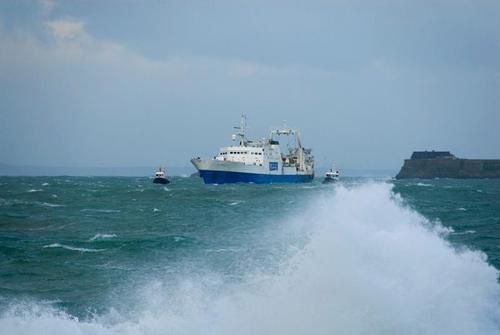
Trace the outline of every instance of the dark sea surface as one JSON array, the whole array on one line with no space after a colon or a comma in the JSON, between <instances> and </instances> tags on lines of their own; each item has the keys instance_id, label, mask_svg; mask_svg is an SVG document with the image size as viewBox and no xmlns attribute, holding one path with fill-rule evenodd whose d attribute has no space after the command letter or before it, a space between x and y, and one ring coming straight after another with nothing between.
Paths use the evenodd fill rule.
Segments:
<instances>
[{"instance_id":1,"label":"dark sea surface","mask_svg":"<svg viewBox=\"0 0 500 335\"><path fill-rule=\"evenodd\" d=\"M389 180L362 178L344 178L335 185L324 185L319 178L308 184L255 185L251 184L206 185L198 178L173 177L169 185L154 185L150 178L90 177L0 177L0 334L500 334L500 289L498 273L500 266L500 180Z\"/></svg>"}]
</instances>

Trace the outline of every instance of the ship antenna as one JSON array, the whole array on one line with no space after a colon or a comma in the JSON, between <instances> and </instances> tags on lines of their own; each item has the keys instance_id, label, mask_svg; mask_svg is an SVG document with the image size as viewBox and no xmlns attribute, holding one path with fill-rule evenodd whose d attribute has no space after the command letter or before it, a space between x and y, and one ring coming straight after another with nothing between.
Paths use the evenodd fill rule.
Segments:
<instances>
[{"instance_id":1,"label":"ship antenna","mask_svg":"<svg viewBox=\"0 0 500 335\"><path fill-rule=\"evenodd\" d=\"M240 127L241 132L243 136L244 138L246 134L245 135L246 127L246 116L245 114L241 114Z\"/></svg>"},{"instance_id":2,"label":"ship antenna","mask_svg":"<svg viewBox=\"0 0 500 335\"><path fill-rule=\"evenodd\" d=\"M240 145L246 145L246 132L245 134L246 128L246 116L245 114L241 114L240 125L239 127L233 127L238 130L238 131L236 135L240 137ZM234 141L234 136L233 139Z\"/></svg>"},{"instance_id":3,"label":"ship antenna","mask_svg":"<svg viewBox=\"0 0 500 335\"><path fill-rule=\"evenodd\" d=\"M298 147L302 149L302 144L299 131L295 131L295 135L298 146Z\"/></svg>"}]
</instances>

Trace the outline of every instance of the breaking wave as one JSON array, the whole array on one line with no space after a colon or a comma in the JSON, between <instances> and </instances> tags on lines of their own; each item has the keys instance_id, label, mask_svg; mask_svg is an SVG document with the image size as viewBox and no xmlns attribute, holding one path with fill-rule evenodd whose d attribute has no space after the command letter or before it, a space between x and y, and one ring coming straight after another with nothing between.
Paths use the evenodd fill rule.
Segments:
<instances>
[{"instance_id":1,"label":"breaking wave","mask_svg":"<svg viewBox=\"0 0 500 335\"><path fill-rule=\"evenodd\" d=\"M447 241L448 230L427 220L418 213L405 205L388 183L365 184L351 189L338 186L315 200L306 213L284 224L304 227L308 241L302 250L293 253L280 268L279 273L253 273L242 282L228 284L221 274L185 274L175 285L161 278L151 278L150 283L136 292L136 304L128 304L128 310L119 312L115 310L90 320L79 320L59 310L35 303L31 306L16 304L3 312L0 321L0 330L6 334L167 334L452 334L500 334L500 289L497 281L498 271L487 263L483 253L462 247L456 248ZM110 301L110 306L117 305L119 301Z\"/></svg>"},{"instance_id":2,"label":"breaking wave","mask_svg":"<svg viewBox=\"0 0 500 335\"><path fill-rule=\"evenodd\" d=\"M59 204L55 204L46 202L35 202L38 204L45 207L49 207L54 208L59 207L63 207L64 205Z\"/></svg>"},{"instance_id":3,"label":"breaking wave","mask_svg":"<svg viewBox=\"0 0 500 335\"><path fill-rule=\"evenodd\" d=\"M97 233L99 234L95 234L91 239L90 237L89 241L106 240L111 239L117 237L117 235L115 234L103 234Z\"/></svg>"},{"instance_id":4,"label":"breaking wave","mask_svg":"<svg viewBox=\"0 0 500 335\"><path fill-rule=\"evenodd\" d=\"M94 249L75 247L66 245L58 243L52 243L54 244L46 245L45 244L44 248L62 248L68 250L83 252L100 252L106 250L104 249Z\"/></svg>"},{"instance_id":5,"label":"breaking wave","mask_svg":"<svg viewBox=\"0 0 500 335\"><path fill-rule=\"evenodd\" d=\"M121 211L122 210L112 209L97 209L85 208L87 209L82 209L81 212L86 212L103 213L120 213Z\"/></svg>"},{"instance_id":6,"label":"breaking wave","mask_svg":"<svg viewBox=\"0 0 500 335\"><path fill-rule=\"evenodd\" d=\"M419 182L415 185L419 186L424 187L434 187L434 185L420 182Z\"/></svg>"}]
</instances>

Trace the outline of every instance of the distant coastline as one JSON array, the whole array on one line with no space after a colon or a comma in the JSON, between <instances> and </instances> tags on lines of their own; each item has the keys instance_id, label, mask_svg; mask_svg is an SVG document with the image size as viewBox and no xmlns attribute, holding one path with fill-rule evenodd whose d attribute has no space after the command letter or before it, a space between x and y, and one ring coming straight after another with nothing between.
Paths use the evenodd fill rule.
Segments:
<instances>
[{"instance_id":1,"label":"distant coastline","mask_svg":"<svg viewBox=\"0 0 500 335\"><path fill-rule=\"evenodd\" d=\"M500 178L500 159L467 159L459 158L447 151L414 151L410 159L405 159L404 163L399 173L396 175L396 179L401 179L418 178L422 179L443 178L470 179L493 178Z\"/></svg>"}]
</instances>

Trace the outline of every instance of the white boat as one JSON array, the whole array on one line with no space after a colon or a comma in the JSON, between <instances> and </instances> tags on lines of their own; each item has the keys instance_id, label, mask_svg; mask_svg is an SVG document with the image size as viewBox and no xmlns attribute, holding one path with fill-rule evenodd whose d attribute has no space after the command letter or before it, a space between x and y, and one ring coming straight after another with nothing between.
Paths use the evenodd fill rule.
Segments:
<instances>
[{"instance_id":1,"label":"white boat","mask_svg":"<svg viewBox=\"0 0 500 335\"><path fill-rule=\"evenodd\" d=\"M339 180L340 174L338 170L331 169L325 173L325 177L323 181L323 183L330 183L335 182Z\"/></svg>"},{"instance_id":2,"label":"white boat","mask_svg":"<svg viewBox=\"0 0 500 335\"><path fill-rule=\"evenodd\" d=\"M237 133L232 135L233 144L229 146L220 148L219 153L212 159L195 158L191 160L206 184L217 184L242 182L253 183L292 183L311 182L314 177L314 158L311 153L311 149L307 149L302 146L300 136L298 131L285 126L271 131L270 137L255 141L246 139L246 118L242 114L240 126L236 127ZM282 136L290 136L294 138L294 146L289 148L287 152L282 152L277 138Z\"/></svg>"},{"instance_id":3,"label":"white boat","mask_svg":"<svg viewBox=\"0 0 500 335\"><path fill-rule=\"evenodd\" d=\"M161 166L155 173L153 181L153 183L162 184L167 184L171 182L166 178L166 177L164 169Z\"/></svg>"}]
</instances>

